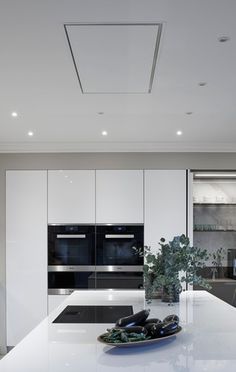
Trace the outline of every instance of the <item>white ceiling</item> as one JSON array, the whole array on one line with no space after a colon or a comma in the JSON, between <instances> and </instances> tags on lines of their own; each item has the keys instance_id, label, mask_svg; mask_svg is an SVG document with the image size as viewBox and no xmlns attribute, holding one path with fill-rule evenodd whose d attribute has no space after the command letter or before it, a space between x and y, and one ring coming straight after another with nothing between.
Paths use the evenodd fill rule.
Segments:
<instances>
[{"instance_id":1,"label":"white ceiling","mask_svg":"<svg viewBox=\"0 0 236 372\"><path fill-rule=\"evenodd\" d=\"M230 0L19 0L1 0L0 23L0 152L32 152L127 151L236 151L236 21L236 0ZM113 94L83 94L78 80L63 25L72 23L129 23L162 23L163 27L154 79L151 93L130 94L124 93L114 94L114 90L122 90L128 79L140 89L147 75L147 68L152 53L153 33L143 36L133 34L129 42L123 37L126 52L129 44L130 63L120 62L115 67L122 66L123 88L114 87ZM103 66L92 76L93 65L85 61L97 59L98 64L102 65L102 48L114 44L114 32L107 32L99 49L100 57L95 52L95 44L89 40L88 34L80 43L81 34L77 35L78 39L77 47L78 61L83 62L84 80L89 90L94 88L94 83L103 81L107 89L120 82L115 72ZM113 45L110 56L117 62L119 55ZM225 35L231 37L228 42L220 43L217 38ZM10 117L13 111L19 112L17 118ZM30 129L35 133L31 138L27 134ZM104 129L109 133L105 138L101 133ZM182 136L176 136L177 130L182 130ZM199 82L207 82L206 86L199 86ZM124 79L124 72L130 72ZM82 52L84 60L79 59ZM137 54L139 45L142 50ZM136 57L138 63L132 63Z\"/></svg>"}]
</instances>

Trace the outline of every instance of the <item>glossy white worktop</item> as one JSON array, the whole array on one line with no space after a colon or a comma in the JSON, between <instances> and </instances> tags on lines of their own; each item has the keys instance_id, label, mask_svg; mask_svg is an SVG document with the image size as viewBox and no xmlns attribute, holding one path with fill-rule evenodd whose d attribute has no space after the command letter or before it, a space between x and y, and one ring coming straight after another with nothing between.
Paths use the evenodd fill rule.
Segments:
<instances>
[{"instance_id":1,"label":"glossy white worktop","mask_svg":"<svg viewBox=\"0 0 236 372\"><path fill-rule=\"evenodd\" d=\"M106 372L114 371L131 372L206 372L217 372L234 371L236 367L236 309L204 291L186 292L181 294L180 303L173 306L169 306L155 299L150 306L145 304L143 291L76 291L66 301L25 338L6 356L0 362L0 371L7 372ZM183 330L178 335L166 340L161 341L153 345L139 347L125 348L108 347L96 341L97 336L105 331L112 324L52 324L52 320L69 304L95 304L100 305L113 304L130 304L134 306L134 312L141 310L146 306L151 309L151 317L163 318L167 315L173 313L179 314Z\"/></svg>"}]
</instances>

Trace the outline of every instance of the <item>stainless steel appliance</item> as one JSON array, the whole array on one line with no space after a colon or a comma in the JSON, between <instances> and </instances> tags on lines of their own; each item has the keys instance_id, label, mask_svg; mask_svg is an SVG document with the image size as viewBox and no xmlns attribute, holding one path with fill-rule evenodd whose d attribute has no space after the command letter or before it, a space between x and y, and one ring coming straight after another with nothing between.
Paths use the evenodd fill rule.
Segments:
<instances>
[{"instance_id":1,"label":"stainless steel appliance","mask_svg":"<svg viewBox=\"0 0 236 372\"><path fill-rule=\"evenodd\" d=\"M60 267L65 269L71 266L81 267L88 266L95 266L95 252L94 248L95 242L95 226L91 225L48 225L48 264L50 268Z\"/></svg>"},{"instance_id":2,"label":"stainless steel appliance","mask_svg":"<svg viewBox=\"0 0 236 372\"><path fill-rule=\"evenodd\" d=\"M95 225L48 225L48 294L70 294L75 289L80 289L95 288Z\"/></svg>"},{"instance_id":3,"label":"stainless steel appliance","mask_svg":"<svg viewBox=\"0 0 236 372\"><path fill-rule=\"evenodd\" d=\"M76 289L139 289L143 288L143 257L137 252L136 247L143 252L143 225L64 225L58 225L54 224L48 226L48 294L70 294Z\"/></svg>"},{"instance_id":4,"label":"stainless steel appliance","mask_svg":"<svg viewBox=\"0 0 236 372\"><path fill-rule=\"evenodd\" d=\"M96 265L104 268L104 271L120 271L124 269L127 271L132 271L139 270L143 264L143 258L137 253L136 249L140 249L143 250L143 225L100 225L96 227Z\"/></svg>"},{"instance_id":5,"label":"stainless steel appliance","mask_svg":"<svg viewBox=\"0 0 236 372\"><path fill-rule=\"evenodd\" d=\"M143 288L143 258L137 251L138 248L143 253L143 239L144 225L98 225L96 228L96 287L104 289L109 288L125 289L128 288L139 289Z\"/></svg>"}]
</instances>

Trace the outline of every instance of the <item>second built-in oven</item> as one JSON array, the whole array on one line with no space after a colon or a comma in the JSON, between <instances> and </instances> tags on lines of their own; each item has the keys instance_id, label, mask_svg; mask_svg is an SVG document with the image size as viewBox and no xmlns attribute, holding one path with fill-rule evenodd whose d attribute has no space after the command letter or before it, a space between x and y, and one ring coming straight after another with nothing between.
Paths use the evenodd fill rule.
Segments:
<instances>
[{"instance_id":1,"label":"second built-in oven","mask_svg":"<svg viewBox=\"0 0 236 372\"><path fill-rule=\"evenodd\" d=\"M143 247L144 243L143 238L144 234L143 233L144 228L143 225L98 225L96 228L96 284L97 288L105 289L109 288L126 289L132 288L135 289L139 289L143 287Z\"/></svg>"},{"instance_id":2,"label":"second built-in oven","mask_svg":"<svg viewBox=\"0 0 236 372\"><path fill-rule=\"evenodd\" d=\"M143 225L98 225L96 228L96 266L103 266L105 271L122 271L120 270L129 271L135 271L143 268L143 258L142 254L138 254L138 249L141 253L143 250Z\"/></svg>"},{"instance_id":3,"label":"second built-in oven","mask_svg":"<svg viewBox=\"0 0 236 372\"><path fill-rule=\"evenodd\" d=\"M57 225L53 224L48 226L48 294L68 294L77 289L95 288L95 225Z\"/></svg>"}]
</instances>

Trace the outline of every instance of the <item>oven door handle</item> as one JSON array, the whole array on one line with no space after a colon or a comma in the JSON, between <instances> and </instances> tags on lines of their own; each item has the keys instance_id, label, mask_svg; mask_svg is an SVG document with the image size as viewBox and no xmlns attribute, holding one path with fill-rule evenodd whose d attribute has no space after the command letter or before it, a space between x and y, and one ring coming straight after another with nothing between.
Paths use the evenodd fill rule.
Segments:
<instances>
[{"instance_id":1,"label":"oven door handle","mask_svg":"<svg viewBox=\"0 0 236 372\"><path fill-rule=\"evenodd\" d=\"M65 238L70 239L75 238L84 239L86 238L86 234L69 234L71 235L67 234L57 234L57 238L59 239L63 239Z\"/></svg>"},{"instance_id":2,"label":"oven door handle","mask_svg":"<svg viewBox=\"0 0 236 372\"><path fill-rule=\"evenodd\" d=\"M107 239L115 239L119 238L117 239L121 238L119 239L124 238L130 238L130 239L134 238L134 234L106 234L105 237Z\"/></svg>"}]
</instances>

